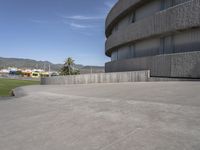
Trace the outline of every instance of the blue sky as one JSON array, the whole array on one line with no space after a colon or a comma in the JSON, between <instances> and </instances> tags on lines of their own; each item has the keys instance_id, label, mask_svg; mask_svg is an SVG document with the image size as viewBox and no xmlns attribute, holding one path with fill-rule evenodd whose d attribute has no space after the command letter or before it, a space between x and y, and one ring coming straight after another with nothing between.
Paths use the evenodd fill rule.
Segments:
<instances>
[{"instance_id":1,"label":"blue sky","mask_svg":"<svg viewBox=\"0 0 200 150\"><path fill-rule=\"evenodd\" d=\"M85 65L104 65L105 62L110 60L104 54L104 47L105 39L104 30L105 18L112 5L118 0L0 0L0 57L4 57L27 58L39 60L47 60L56 63L63 63L66 57L73 57L77 63Z\"/></svg>"}]
</instances>

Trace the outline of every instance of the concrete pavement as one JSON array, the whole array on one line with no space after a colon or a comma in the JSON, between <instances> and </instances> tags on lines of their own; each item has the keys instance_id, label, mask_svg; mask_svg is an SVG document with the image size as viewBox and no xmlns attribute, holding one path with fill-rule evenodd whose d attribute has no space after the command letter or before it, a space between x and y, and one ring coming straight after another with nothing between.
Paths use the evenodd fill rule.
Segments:
<instances>
[{"instance_id":1,"label":"concrete pavement","mask_svg":"<svg viewBox=\"0 0 200 150\"><path fill-rule=\"evenodd\" d=\"M15 90L16 98L0 101L0 149L3 150L200 150L200 82L150 82L148 83L131 83L109 84L76 85L56 86L31 86L19 88Z\"/></svg>"}]
</instances>

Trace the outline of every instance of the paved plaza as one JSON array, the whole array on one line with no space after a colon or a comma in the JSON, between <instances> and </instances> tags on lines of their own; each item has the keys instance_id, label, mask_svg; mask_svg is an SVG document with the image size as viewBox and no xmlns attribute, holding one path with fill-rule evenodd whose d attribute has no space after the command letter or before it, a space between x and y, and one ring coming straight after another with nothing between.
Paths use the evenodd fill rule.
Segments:
<instances>
[{"instance_id":1,"label":"paved plaza","mask_svg":"<svg viewBox=\"0 0 200 150\"><path fill-rule=\"evenodd\" d=\"M145 83L131 83L109 84L74 85L56 86L30 86L19 88L15 90L16 97L8 98L0 98L0 150L200 150L200 82L147 82Z\"/></svg>"}]
</instances>

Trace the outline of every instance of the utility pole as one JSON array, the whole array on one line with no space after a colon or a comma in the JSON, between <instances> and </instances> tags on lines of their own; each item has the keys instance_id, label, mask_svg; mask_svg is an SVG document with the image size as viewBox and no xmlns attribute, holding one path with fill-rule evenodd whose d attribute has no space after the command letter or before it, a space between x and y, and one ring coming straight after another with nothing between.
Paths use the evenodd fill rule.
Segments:
<instances>
[{"instance_id":1,"label":"utility pole","mask_svg":"<svg viewBox=\"0 0 200 150\"><path fill-rule=\"evenodd\" d=\"M36 64L36 69L38 69L38 64Z\"/></svg>"},{"instance_id":2,"label":"utility pole","mask_svg":"<svg viewBox=\"0 0 200 150\"><path fill-rule=\"evenodd\" d=\"M72 65L72 73L73 73L75 69L74 70L74 65Z\"/></svg>"},{"instance_id":3,"label":"utility pole","mask_svg":"<svg viewBox=\"0 0 200 150\"><path fill-rule=\"evenodd\" d=\"M92 67L91 65L90 73L92 74L93 72Z\"/></svg>"},{"instance_id":4,"label":"utility pole","mask_svg":"<svg viewBox=\"0 0 200 150\"><path fill-rule=\"evenodd\" d=\"M44 62L44 73L46 69L46 64Z\"/></svg>"},{"instance_id":5,"label":"utility pole","mask_svg":"<svg viewBox=\"0 0 200 150\"><path fill-rule=\"evenodd\" d=\"M50 74L51 70L51 65L49 63L49 77L51 77L51 72Z\"/></svg>"},{"instance_id":6,"label":"utility pole","mask_svg":"<svg viewBox=\"0 0 200 150\"><path fill-rule=\"evenodd\" d=\"M69 75L71 75L71 71L70 73L71 69L71 66L68 64Z\"/></svg>"}]
</instances>

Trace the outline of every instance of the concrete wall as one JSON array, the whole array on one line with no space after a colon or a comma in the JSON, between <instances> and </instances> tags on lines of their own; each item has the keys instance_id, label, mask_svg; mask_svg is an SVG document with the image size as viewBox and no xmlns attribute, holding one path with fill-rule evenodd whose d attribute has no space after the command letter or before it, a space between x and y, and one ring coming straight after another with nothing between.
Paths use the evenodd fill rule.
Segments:
<instances>
[{"instance_id":1,"label":"concrete wall","mask_svg":"<svg viewBox=\"0 0 200 150\"><path fill-rule=\"evenodd\" d=\"M121 60L130 58L139 57L144 57L157 55L162 54L166 54L179 53L196 51L200 51L200 28L193 28L195 29L186 30L165 36L158 37L154 38L150 38L136 42L132 44L128 44L123 46L112 52L111 59L111 61Z\"/></svg>"},{"instance_id":2,"label":"concrete wall","mask_svg":"<svg viewBox=\"0 0 200 150\"><path fill-rule=\"evenodd\" d=\"M142 3L143 0L119 0L116 5L112 8L106 19L106 33L107 37L112 33L112 29L116 24L117 23L123 18L127 15L128 10L129 10L137 4Z\"/></svg>"},{"instance_id":3,"label":"concrete wall","mask_svg":"<svg viewBox=\"0 0 200 150\"><path fill-rule=\"evenodd\" d=\"M135 41L153 37L154 36L158 36L187 29L189 28L198 27L200 26L200 2L196 0L192 0L188 2L187 2L157 13L154 15L147 18L141 20L130 25L126 28L123 30L118 31L110 36L108 38L106 42L105 48L106 50L105 51L106 55L111 56L111 52L117 48L121 46Z\"/></svg>"},{"instance_id":4,"label":"concrete wall","mask_svg":"<svg viewBox=\"0 0 200 150\"><path fill-rule=\"evenodd\" d=\"M147 4L142 6L135 10L135 21L138 21L142 19L152 15L159 11L160 11L161 1L159 0L152 0L151 2L147 3Z\"/></svg>"},{"instance_id":5,"label":"concrete wall","mask_svg":"<svg viewBox=\"0 0 200 150\"><path fill-rule=\"evenodd\" d=\"M141 82L148 81L148 80L150 76L150 72L148 71L136 71L134 72L127 72L109 73L90 74L82 75L64 76L52 77L42 78L41 80L41 84L44 85L52 85L61 84L59 85L68 84L82 84L101 83L109 83L128 82Z\"/></svg>"},{"instance_id":6,"label":"concrete wall","mask_svg":"<svg viewBox=\"0 0 200 150\"><path fill-rule=\"evenodd\" d=\"M107 40L105 46L105 54L111 58L112 62L106 63L106 72L115 72L145 70L150 70L151 76L164 77L200 78L199 64L200 60L200 0L154 0L150 1L146 0L119 0L109 13L106 22L106 34ZM119 25L121 21L123 24L120 28L113 33L112 34L112 29ZM130 24L130 13L134 18ZM122 18L127 18L129 15L129 20Z\"/></svg>"},{"instance_id":7,"label":"concrete wall","mask_svg":"<svg viewBox=\"0 0 200 150\"><path fill-rule=\"evenodd\" d=\"M170 54L153 56L149 57L145 57L129 59L119 61L107 62L105 66L106 72L116 72L131 71L146 70L150 70L150 74L151 76L160 77L172 77L193 78L200 78L200 52L189 52L185 53L182 53Z\"/></svg>"},{"instance_id":8,"label":"concrete wall","mask_svg":"<svg viewBox=\"0 0 200 150\"><path fill-rule=\"evenodd\" d=\"M108 37L112 34L112 30L116 24L122 20L128 14L134 11L138 8L151 1L147 0L119 0L116 4L111 10L107 17L106 22L106 36ZM161 10L167 9L168 8L179 4L182 3L187 2L192 0L160 0L161 2ZM198 2L199 2L199 0L195 0Z\"/></svg>"}]
</instances>

